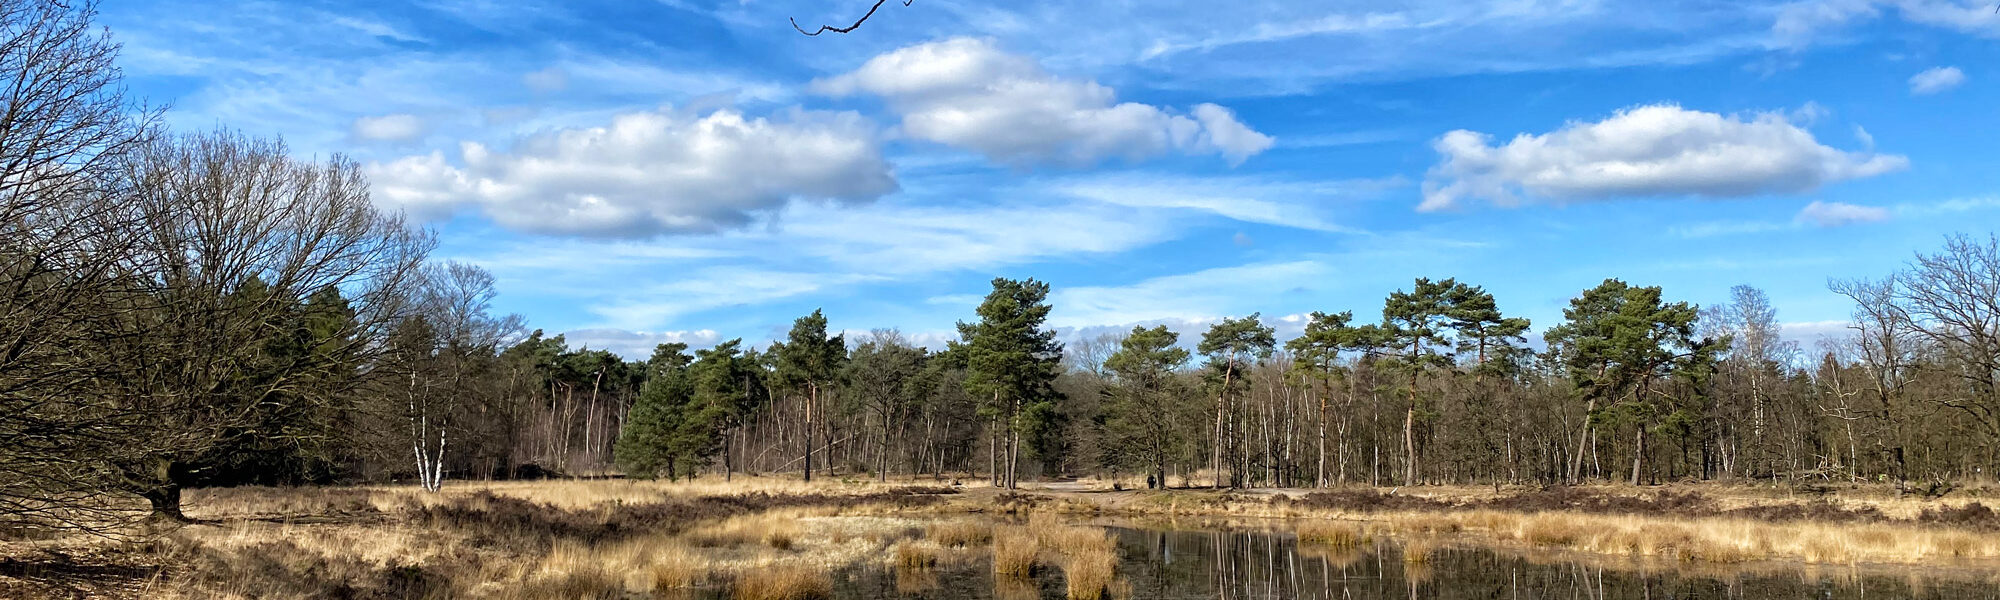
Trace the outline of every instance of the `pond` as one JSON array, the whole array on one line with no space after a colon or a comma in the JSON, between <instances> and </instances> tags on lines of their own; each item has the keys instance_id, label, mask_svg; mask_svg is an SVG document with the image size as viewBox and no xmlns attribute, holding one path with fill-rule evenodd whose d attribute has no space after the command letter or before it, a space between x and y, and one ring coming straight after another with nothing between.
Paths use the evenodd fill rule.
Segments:
<instances>
[{"instance_id":1,"label":"pond","mask_svg":"<svg viewBox=\"0 0 2000 600\"><path fill-rule=\"evenodd\" d=\"M1915 598L1961 600L2000 598L2000 573L1965 569L1836 567L1789 564L1707 567L1692 571L1676 567L1650 568L1618 561L1583 561L1512 553L1465 544L1382 541L1342 550L1301 544L1290 533L1246 530L1186 530L1111 526L1121 554L1111 598L1166 599L1218 598L1248 600L1286 598L1359 600L1401 598L1462 599L1816 599ZM854 569L835 578L834 597L847 599L1066 599L1061 569L1041 569L1030 580L994 576L988 560L921 571L881 568ZM1411 552L1422 558L1405 560Z\"/></svg>"}]
</instances>

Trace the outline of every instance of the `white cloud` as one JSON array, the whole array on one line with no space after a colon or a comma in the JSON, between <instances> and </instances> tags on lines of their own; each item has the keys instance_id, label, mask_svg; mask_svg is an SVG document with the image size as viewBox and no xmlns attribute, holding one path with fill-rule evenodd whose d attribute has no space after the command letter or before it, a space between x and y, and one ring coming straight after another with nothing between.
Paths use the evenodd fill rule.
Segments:
<instances>
[{"instance_id":1,"label":"white cloud","mask_svg":"<svg viewBox=\"0 0 2000 600\"><path fill-rule=\"evenodd\" d=\"M1316 182L1273 181L1249 177L1191 177L1160 173L1134 173L1064 179L1048 185L1051 190L1068 195L1129 207L1183 209L1210 213L1237 221L1330 232L1361 233L1355 229L1335 223L1330 217L1336 201L1373 197L1386 189L1408 184L1402 180L1351 180Z\"/></svg>"},{"instance_id":2,"label":"white cloud","mask_svg":"<svg viewBox=\"0 0 2000 600\"><path fill-rule=\"evenodd\" d=\"M366 116L355 119L350 129L352 136L360 140L373 141L408 142L421 138L428 130L426 123L419 117L409 114L391 114L379 116Z\"/></svg>"},{"instance_id":3,"label":"white cloud","mask_svg":"<svg viewBox=\"0 0 2000 600\"><path fill-rule=\"evenodd\" d=\"M1779 231L1797 227L1798 223L1785 223L1762 221L1711 221L1671 227L1668 232L1676 237L1689 238L1699 238L1741 235Z\"/></svg>"},{"instance_id":4,"label":"white cloud","mask_svg":"<svg viewBox=\"0 0 2000 600\"><path fill-rule=\"evenodd\" d=\"M2000 209L2000 196L1983 196L1958 198L1932 203L1901 203L1896 208L1896 214L1914 217L1925 217L1954 214L1972 211L1981 211L1995 209Z\"/></svg>"},{"instance_id":5,"label":"white cloud","mask_svg":"<svg viewBox=\"0 0 2000 600\"><path fill-rule=\"evenodd\" d=\"M1781 338L1798 344L1802 350L1808 365L1815 365L1823 350L1820 343L1824 341L1836 343L1854 335L1853 322L1846 320L1786 322L1779 324Z\"/></svg>"},{"instance_id":6,"label":"white cloud","mask_svg":"<svg viewBox=\"0 0 2000 600\"><path fill-rule=\"evenodd\" d=\"M1890 216L1890 212L1887 208L1865 206L1836 202L1814 201L1802 209L1795 217L1796 222L1814 225L1820 227L1836 227L1854 224L1886 221Z\"/></svg>"},{"instance_id":7,"label":"white cloud","mask_svg":"<svg viewBox=\"0 0 2000 600\"><path fill-rule=\"evenodd\" d=\"M1957 87L1963 83L1966 78L1962 71L1956 67L1932 67L1915 75L1908 79L1911 95L1927 95L1940 93Z\"/></svg>"},{"instance_id":8,"label":"white cloud","mask_svg":"<svg viewBox=\"0 0 2000 600\"><path fill-rule=\"evenodd\" d=\"M1903 17L1912 22L1955 30L1961 32L1992 38L2000 37L2000 14L1996 14L1993 4L1985 0L1899 0L1894 3Z\"/></svg>"},{"instance_id":9,"label":"white cloud","mask_svg":"<svg viewBox=\"0 0 2000 600\"><path fill-rule=\"evenodd\" d=\"M1991 38L2000 37L2000 14L1996 14L1992 3L1985 0L1801 0L1780 7L1772 31L1779 45L1796 48L1805 46L1824 31L1852 23L1872 20L1886 13L1885 8L1891 8L1906 21Z\"/></svg>"},{"instance_id":10,"label":"white cloud","mask_svg":"<svg viewBox=\"0 0 2000 600\"><path fill-rule=\"evenodd\" d=\"M332 17L330 23L355 30L370 36L379 37L401 42L418 43L425 43L429 40L402 31L388 24L377 21L359 18L348 15Z\"/></svg>"},{"instance_id":11,"label":"white cloud","mask_svg":"<svg viewBox=\"0 0 2000 600\"><path fill-rule=\"evenodd\" d=\"M580 329L561 333L570 347L608 350L629 361L643 361L650 357L658 344L678 342L688 344L690 348L707 348L723 340L720 333L710 329L682 331L630 331L614 329Z\"/></svg>"},{"instance_id":12,"label":"white cloud","mask_svg":"<svg viewBox=\"0 0 2000 600\"><path fill-rule=\"evenodd\" d=\"M527 73L522 76L522 81L524 85L537 92L549 93L564 90L569 86L569 73L560 66L551 66L543 69Z\"/></svg>"},{"instance_id":13,"label":"white cloud","mask_svg":"<svg viewBox=\"0 0 2000 600\"><path fill-rule=\"evenodd\" d=\"M1571 122L1545 135L1522 134L1497 147L1488 134L1464 130L1448 132L1432 144L1443 157L1426 178L1420 211L1451 209L1473 199L1486 199L1504 207L1519 205L1525 196L1559 201L1672 196L1737 197L1760 194L1805 192L1830 182L1877 175L1907 167L1906 157L1868 152L1847 152L1820 144L1811 133L1776 113L1730 116L1667 105L1647 105L1622 110L1599 122Z\"/></svg>"},{"instance_id":14,"label":"white cloud","mask_svg":"<svg viewBox=\"0 0 2000 600\"><path fill-rule=\"evenodd\" d=\"M650 285L635 286L611 301L590 306L589 311L597 315L608 328L640 330L672 322L688 315L726 307L755 305L814 293L835 287L881 279L864 275L774 269L732 267L702 268L682 273L667 281Z\"/></svg>"},{"instance_id":15,"label":"white cloud","mask_svg":"<svg viewBox=\"0 0 2000 600\"><path fill-rule=\"evenodd\" d=\"M1166 219L1117 207L1085 203L1055 203L1018 200L1002 206L926 206L898 204L877 210L839 211L816 207L803 207L784 213L782 233L744 232L732 236L745 245L783 245L798 253L860 272L902 275L971 269L987 269L1041 259L1118 252L1167 239L1173 227Z\"/></svg>"},{"instance_id":16,"label":"white cloud","mask_svg":"<svg viewBox=\"0 0 2000 600\"><path fill-rule=\"evenodd\" d=\"M529 232L606 237L643 237L662 233L707 232L743 226L799 197L864 203L898 189L873 129L855 113L790 112L784 121L746 117L733 110L720 110L701 116L666 109L618 115L607 126L548 130L517 140L509 151L497 151L475 142L462 143L457 165L449 164L441 152L368 165L379 202L424 217L437 217L463 206L474 206L501 226Z\"/></svg>"},{"instance_id":17,"label":"white cloud","mask_svg":"<svg viewBox=\"0 0 2000 600\"><path fill-rule=\"evenodd\" d=\"M1268 305L1288 291L1321 283L1335 272L1329 265L1313 260L1287 262L1259 263L1157 277L1122 286L1057 287L1051 294L1050 324L1059 327L1083 327L1167 320L1204 322L1226 315L1241 313L1246 302Z\"/></svg>"},{"instance_id":18,"label":"white cloud","mask_svg":"<svg viewBox=\"0 0 2000 600\"><path fill-rule=\"evenodd\" d=\"M1117 102L1113 90L1096 82L1055 76L1029 57L1005 53L984 39L957 38L907 47L875 57L853 72L813 83L819 92L837 97L865 93L882 96L901 117L901 132L911 137L973 150L996 162L1017 166L1046 165L1089 166L1111 158L1138 160L1175 152L1191 155L1218 154L1234 165L1271 147L1275 140L1242 124L1230 110L1213 104L1196 105L1189 116L1144 103Z\"/></svg>"},{"instance_id":19,"label":"white cloud","mask_svg":"<svg viewBox=\"0 0 2000 600\"><path fill-rule=\"evenodd\" d=\"M1140 55L1147 60L1190 51L1210 51L1223 47L1247 44L1261 44L1316 36L1364 34L1405 30L1440 25L1437 21L1417 23L1408 13L1371 13L1363 15L1331 14L1300 21L1275 22L1269 21L1256 23L1250 27L1197 40L1179 41L1159 40Z\"/></svg>"},{"instance_id":20,"label":"white cloud","mask_svg":"<svg viewBox=\"0 0 2000 600\"><path fill-rule=\"evenodd\" d=\"M686 328L692 317L705 326L733 316L732 306L753 306L842 292L864 284L920 281L968 271L986 273L1020 264L1117 253L1170 239L1177 229L1169 216L1087 201L1018 200L1007 205L913 206L900 197L860 207L845 208L794 202L773 219L779 227L754 227L708 236L684 236L639 240L534 237L500 244L486 243L490 235L447 236L443 243L455 249L446 255L491 269L507 289L581 307L590 327L642 330ZM922 301L936 306L975 307L981 296L947 295Z\"/></svg>"}]
</instances>

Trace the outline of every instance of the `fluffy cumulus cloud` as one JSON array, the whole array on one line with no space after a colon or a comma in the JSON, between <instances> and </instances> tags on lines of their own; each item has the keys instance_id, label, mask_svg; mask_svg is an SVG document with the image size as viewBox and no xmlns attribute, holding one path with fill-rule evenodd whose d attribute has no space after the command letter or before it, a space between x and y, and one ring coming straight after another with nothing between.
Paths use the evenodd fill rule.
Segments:
<instances>
[{"instance_id":1,"label":"fluffy cumulus cloud","mask_svg":"<svg viewBox=\"0 0 2000 600\"><path fill-rule=\"evenodd\" d=\"M365 116L356 119L349 129L354 138L366 141L408 142L422 137L427 131L427 126L421 118L410 114L392 114L377 116Z\"/></svg>"},{"instance_id":2,"label":"fluffy cumulus cloud","mask_svg":"<svg viewBox=\"0 0 2000 600\"><path fill-rule=\"evenodd\" d=\"M1888 209L1836 202L1814 201L1802 209L1795 217L1795 222L1822 227L1835 227L1854 224L1886 221L1890 215Z\"/></svg>"},{"instance_id":3,"label":"fluffy cumulus cloud","mask_svg":"<svg viewBox=\"0 0 2000 600\"><path fill-rule=\"evenodd\" d=\"M1820 144L1812 134L1779 112L1734 116L1686 109L1671 105L1648 105L1623 110L1599 122L1572 122L1546 135L1522 134L1498 146L1488 134L1463 130L1449 132L1433 142L1442 159L1428 174L1419 211L1451 209L1477 198L1512 207L1529 197L1559 201L1672 196L1739 197L1759 194L1805 192L1829 182L1877 175L1907 167L1905 156L1845 151Z\"/></svg>"},{"instance_id":4,"label":"fluffy cumulus cloud","mask_svg":"<svg viewBox=\"0 0 2000 600\"><path fill-rule=\"evenodd\" d=\"M1908 81L1911 93L1915 95L1926 95L1940 93L1957 87L1965 81L1965 76L1961 70L1956 67L1933 67L1911 77Z\"/></svg>"},{"instance_id":5,"label":"fluffy cumulus cloud","mask_svg":"<svg viewBox=\"0 0 2000 600\"><path fill-rule=\"evenodd\" d=\"M867 202L898 189L873 127L853 113L792 112L781 119L749 118L733 110L719 110L703 115L665 109L617 116L607 126L549 130L518 140L505 152L472 142L462 144L455 163L439 152L368 165L378 203L424 218L438 218L471 206L506 228L537 233L599 237L643 237L666 233L705 232L741 227L797 198Z\"/></svg>"},{"instance_id":6,"label":"fluffy cumulus cloud","mask_svg":"<svg viewBox=\"0 0 2000 600\"><path fill-rule=\"evenodd\" d=\"M883 97L901 118L901 130L906 136L973 150L996 162L1018 166L1043 165L1087 166L1112 158L1138 160L1174 152L1192 155L1218 154L1234 165L1269 148L1274 139L1245 126L1229 109L1213 104L1198 104L1185 113L1147 104L1117 101L1114 91L1093 81L1056 77L1029 57L1006 53L984 39L958 38L908 47L877 56L853 72L815 82L817 91L836 97L864 93Z\"/></svg>"}]
</instances>

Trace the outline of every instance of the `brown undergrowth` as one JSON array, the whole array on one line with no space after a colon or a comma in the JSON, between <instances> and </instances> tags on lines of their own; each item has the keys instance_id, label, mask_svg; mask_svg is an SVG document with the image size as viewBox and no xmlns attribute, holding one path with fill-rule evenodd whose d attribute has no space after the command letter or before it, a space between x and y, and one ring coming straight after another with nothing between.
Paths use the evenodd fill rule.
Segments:
<instances>
[{"instance_id":1,"label":"brown undergrowth","mask_svg":"<svg viewBox=\"0 0 2000 600\"><path fill-rule=\"evenodd\" d=\"M685 489L647 482L548 482L472 486L435 495L397 488L331 488L198 490L190 493L191 509L204 522L136 543L87 538L0 543L0 597L91 598L620 598L705 586L722 587L743 598L799 599L825 596L808 576L776 588L750 582L740 573L808 573L823 580L830 571L876 556L892 541L922 528L920 522L841 514L924 510L953 492L945 488L751 482L732 491L712 485Z\"/></svg>"}]
</instances>

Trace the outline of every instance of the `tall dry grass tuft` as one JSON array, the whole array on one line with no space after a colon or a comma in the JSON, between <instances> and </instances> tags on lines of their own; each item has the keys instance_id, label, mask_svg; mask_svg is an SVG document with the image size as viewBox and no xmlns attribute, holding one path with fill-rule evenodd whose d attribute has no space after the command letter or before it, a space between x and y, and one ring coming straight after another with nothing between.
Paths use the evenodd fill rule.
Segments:
<instances>
[{"instance_id":1,"label":"tall dry grass tuft","mask_svg":"<svg viewBox=\"0 0 2000 600\"><path fill-rule=\"evenodd\" d=\"M652 591L659 592L669 590L690 588L700 584L706 577L710 569L709 560L684 548L676 547L667 547L659 550L650 557L650 564L645 568L650 575Z\"/></svg>"},{"instance_id":2,"label":"tall dry grass tuft","mask_svg":"<svg viewBox=\"0 0 2000 600\"><path fill-rule=\"evenodd\" d=\"M993 567L997 576L1006 577L1025 578L1032 575L1037 555L1040 551L1040 541L1037 535L1028 528L1020 526L997 526L992 530Z\"/></svg>"},{"instance_id":3,"label":"tall dry grass tuft","mask_svg":"<svg viewBox=\"0 0 2000 600\"><path fill-rule=\"evenodd\" d=\"M779 550L790 550L801 536L800 520L807 512L800 510L772 510L729 518L713 524L697 528L684 534L685 538L696 545L709 547L754 545L761 544Z\"/></svg>"},{"instance_id":4,"label":"tall dry grass tuft","mask_svg":"<svg viewBox=\"0 0 2000 600\"><path fill-rule=\"evenodd\" d=\"M1429 563L1433 555L1440 547L1436 540L1425 537L1415 537L1404 541L1402 547L1402 557L1405 563L1423 564Z\"/></svg>"},{"instance_id":5,"label":"tall dry grass tuft","mask_svg":"<svg viewBox=\"0 0 2000 600\"><path fill-rule=\"evenodd\" d=\"M1103 597L1113 580L1118 557L1115 544L1107 544L1065 549L1062 565L1067 587L1067 597L1071 600L1099 600Z\"/></svg>"},{"instance_id":6,"label":"tall dry grass tuft","mask_svg":"<svg viewBox=\"0 0 2000 600\"><path fill-rule=\"evenodd\" d=\"M929 524L926 528L926 537L944 547L961 548L987 544L993 539L993 526L988 523L970 520L952 520Z\"/></svg>"},{"instance_id":7,"label":"tall dry grass tuft","mask_svg":"<svg viewBox=\"0 0 2000 600\"><path fill-rule=\"evenodd\" d=\"M739 574L733 583L731 595L736 600L816 600L830 598L832 591L831 579L823 572L810 566L791 564L779 564Z\"/></svg>"},{"instance_id":8,"label":"tall dry grass tuft","mask_svg":"<svg viewBox=\"0 0 2000 600\"><path fill-rule=\"evenodd\" d=\"M898 568L904 570L925 570L935 567L939 561L938 555L939 547L912 539L905 539L897 542L892 546L891 553Z\"/></svg>"},{"instance_id":9,"label":"tall dry grass tuft","mask_svg":"<svg viewBox=\"0 0 2000 600\"><path fill-rule=\"evenodd\" d=\"M1296 532L1299 542L1303 544L1318 545L1336 548L1351 548L1360 546L1366 539L1361 527L1357 524L1346 522L1312 522L1299 526Z\"/></svg>"}]
</instances>

